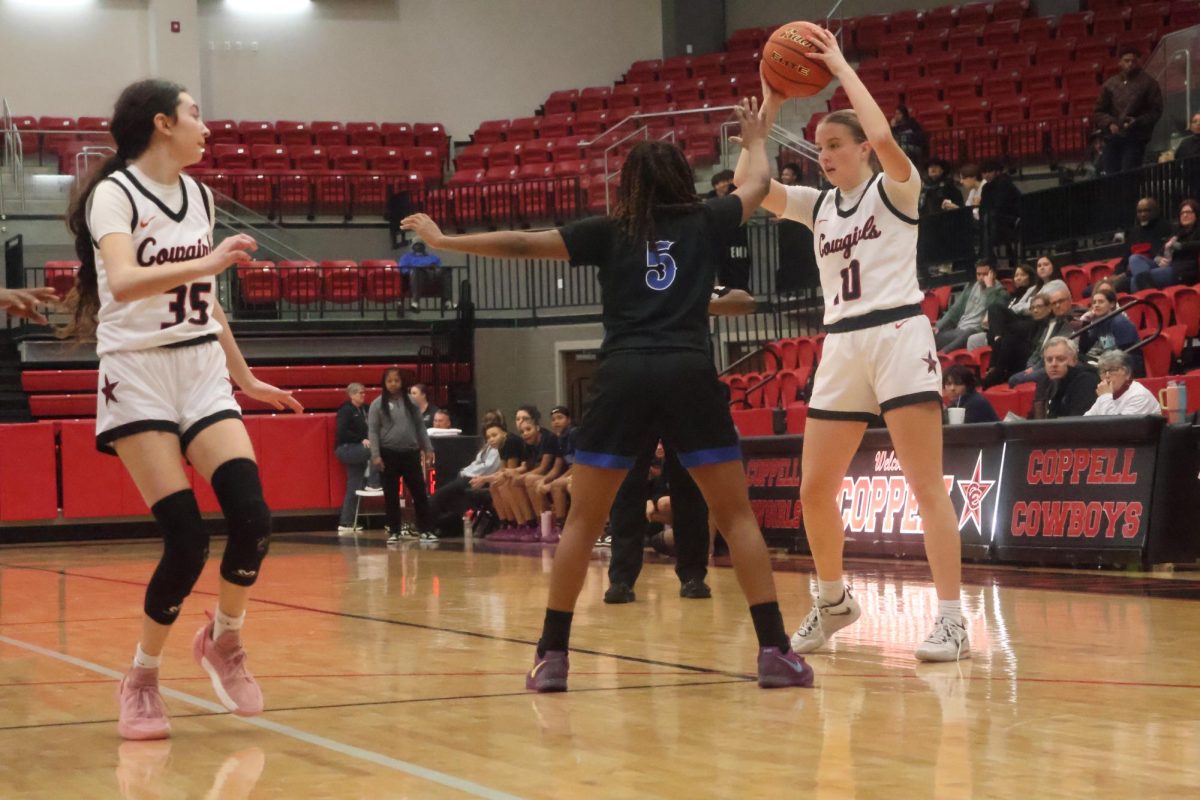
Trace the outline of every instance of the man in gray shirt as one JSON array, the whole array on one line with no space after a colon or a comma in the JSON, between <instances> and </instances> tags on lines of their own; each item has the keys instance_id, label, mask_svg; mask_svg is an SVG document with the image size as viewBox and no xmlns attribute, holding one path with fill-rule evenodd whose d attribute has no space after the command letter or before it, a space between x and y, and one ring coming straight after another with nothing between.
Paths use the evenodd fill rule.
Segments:
<instances>
[{"instance_id":1,"label":"man in gray shirt","mask_svg":"<svg viewBox=\"0 0 1200 800\"><path fill-rule=\"evenodd\" d=\"M970 335L982 331L988 309L994 304L1005 305L1008 300L1007 290L997 279L994 268L987 264L981 264L976 267L976 281L961 293L934 327L936 345L940 352L949 352L964 347Z\"/></svg>"}]
</instances>

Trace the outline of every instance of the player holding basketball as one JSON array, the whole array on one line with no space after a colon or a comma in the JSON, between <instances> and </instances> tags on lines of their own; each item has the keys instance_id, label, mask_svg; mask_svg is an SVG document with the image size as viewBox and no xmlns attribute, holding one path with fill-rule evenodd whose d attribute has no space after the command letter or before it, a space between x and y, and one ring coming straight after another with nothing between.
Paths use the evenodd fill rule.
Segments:
<instances>
[{"instance_id":1,"label":"player holding basketball","mask_svg":"<svg viewBox=\"0 0 1200 800\"><path fill-rule=\"evenodd\" d=\"M812 610L792 639L792 648L805 654L822 647L833 633L858 619L861 610L843 580L844 525L835 498L868 422L882 412L905 477L918 502L925 532L924 542L939 600L938 616L932 632L915 653L923 661L954 661L969 656L969 645L960 603L961 545L953 509L942 478L941 372L931 329L921 311L916 269L917 209L922 179L892 136L887 118L845 59L832 33L811 23L797 23L817 49L809 58L820 61L842 84L854 110L833 112L822 120L816 130L820 164L834 191L773 183L762 206L776 215L808 225L813 231L825 305L826 338L809 405L802 459L802 498L804 521L818 576L819 592ZM738 166L738 178L751 167L744 153Z\"/></svg>"},{"instance_id":2,"label":"player holding basketball","mask_svg":"<svg viewBox=\"0 0 1200 800\"><path fill-rule=\"evenodd\" d=\"M224 514L228 530L215 618L196 632L192 654L211 679L221 704L242 716L262 712L262 693L245 666L240 634L250 585L254 585L268 547L271 520L252 447L233 394L232 378L249 396L279 408L302 409L289 393L255 379L238 349L216 296L213 278L233 264L248 261L257 244L247 235L234 235L213 248L214 207L211 193L181 170L201 160L208 134L195 101L181 86L151 79L128 86L116 102L111 127L118 152L90 177L72 205L68 220L81 264L77 285L68 300L75 321L63 334L95 339L99 363L96 447L119 457L161 528L165 549L146 591L141 638L132 666L120 684L118 732L126 739L167 738L171 727L158 687L160 655L172 626L207 561L209 538L181 459L185 457L212 486Z\"/></svg>"},{"instance_id":3,"label":"player holding basketball","mask_svg":"<svg viewBox=\"0 0 1200 800\"><path fill-rule=\"evenodd\" d=\"M744 101L736 112L748 154L742 182L733 194L703 202L697 197L691 170L678 147L664 142L642 142L632 150L623 166L613 215L585 219L556 230L445 236L425 214L408 217L401 224L434 247L489 256L569 260L573 265L599 265L605 337L593 398L578 433L571 508L555 555L543 632L525 686L538 692L567 689L569 637L574 607L585 580L590 555L625 475L643 449L653 446L659 431L695 479L730 546L736 574L749 603L759 643L758 672L760 687L811 686L813 670L790 649L777 601L767 549L749 503L737 435L708 350L707 313L718 262L738 228L755 211L769 185L765 138L777 108Z\"/></svg>"}]
</instances>

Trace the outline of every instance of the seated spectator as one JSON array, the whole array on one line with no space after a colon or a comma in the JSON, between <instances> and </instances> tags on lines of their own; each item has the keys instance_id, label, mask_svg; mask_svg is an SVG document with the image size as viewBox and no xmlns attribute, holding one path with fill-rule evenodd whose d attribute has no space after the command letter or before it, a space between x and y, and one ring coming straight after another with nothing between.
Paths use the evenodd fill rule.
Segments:
<instances>
[{"instance_id":1,"label":"seated spectator","mask_svg":"<svg viewBox=\"0 0 1200 800\"><path fill-rule=\"evenodd\" d=\"M499 409L488 409L482 416L480 424L480 429L492 422L497 423L503 428L507 429L504 413Z\"/></svg>"},{"instance_id":2,"label":"seated spectator","mask_svg":"<svg viewBox=\"0 0 1200 800\"><path fill-rule=\"evenodd\" d=\"M439 408L434 412L432 428L445 430L453 428L452 420L449 411Z\"/></svg>"},{"instance_id":3,"label":"seated spectator","mask_svg":"<svg viewBox=\"0 0 1200 800\"><path fill-rule=\"evenodd\" d=\"M956 364L949 367L943 374L943 392L949 399L948 407L965 409L964 423L998 422L998 417L989 400L983 395L977 392L978 380L973 370L964 365Z\"/></svg>"},{"instance_id":4,"label":"seated spectator","mask_svg":"<svg viewBox=\"0 0 1200 800\"><path fill-rule=\"evenodd\" d=\"M996 343L1017 320L1028 321L1030 317L1030 305L1038 290L1034 268L1022 262L1015 267L1013 275L1013 290L1006 305L995 305L990 307L984 321L984 331L969 336L966 347L971 350L986 346L996 347Z\"/></svg>"},{"instance_id":5,"label":"seated spectator","mask_svg":"<svg viewBox=\"0 0 1200 800\"><path fill-rule=\"evenodd\" d=\"M506 494L499 491L499 486L510 479L511 473L522 465L526 451L526 446L520 435L506 432L504 439L498 446L499 462L499 469L495 472L477 479L481 489L488 491L500 528L496 533L504 532L500 539L512 539L514 531L518 528L517 515L509 503ZM480 427L484 429L500 424L494 421L484 421Z\"/></svg>"},{"instance_id":6,"label":"seated spectator","mask_svg":"<svg viewBox=\"0 0 1200 800\"><path fill-rule=\"evenodd\" d=\"M533 419L526 417L519 422L519 433L525 444L522 462L518 467L505 471L506 475L497 482L497 490L502 496L506 508L510 510L516 527L507 535L499 535L495 538L523 541L539 541L541 537L539 522L544 503L536 492L536 485L553 467L558 456L556 436Z\"/></svg>"},{"instance_id":7,"label":"seated spectator","mask_svg":"<svg viewBox=\"0 0 1200 800\"><path fill-rule=\"evenodd\" d=\"M449 282L447 274L448 270L443 269L441 260L437 255L428 253L424 242L414 240L410 252L403 254L398 263L400 272L408 281L410 286L411 310L419 311L418 300L430 297L442 299L444 308L451 308Z\"/></svg>"},{"instance_id":8,"label":"seated spectator","mask_svg":"<svg viewBox=\"0 0 1200 800\"><path fill-rule=\"evenodd\" d=\"M890 120L890 124L893 136L901 148L909 157L912 162L918 164L924 160L927 147L928 137L922 126L910 115L909 110L906 106L899 105Z\"/></svg>"},{"instance_id":9,"label":"seated spectator","mask_svg":"<svg viewBox=\"0 0 1200 800\"><path fill-rule=\"evenodd\" d=\"M1125 314L1117 311L1117 302L1115 293L1108 289L1099 289L1093 294L1091 310L1080 320L1089 326L1081 332L1079 338L1079 349L1085 354L1084 361L1094 367L1103 353L1113 350L1127 351L1139 341L1140 337L1135 327ZM1144 362L1140 351L1134 351L1129 358L1133 375L1144 376Z\"/></svg>"},{"instance_id":10,"label":"seated spectator","mask_svg":"<svg viewBox=\"0 0 1200 800\"><path fill-rule=\"evenodd\" d=\"M564 406L555 406L551 411L551 429L542 431L542 452L552 454L552 460L549 468L541 472L535 471L525 477L526 487L535 516L535 524L539 524L539 531L545 532L540 524L544 515L554 512L552 508L547 508L554 482L567 475L568 466L563 448L574 443L574 434L572 430L569 443L566 434L571 422L570 413ZM564 506L559 522L565 520L566 513L564 496ZM548 541L557 541L555 531ZM565 489L565 480L559 489ZM554 530L553 522L549 527Z\"/></svg>"},{"instance_id":11,"label":"seated spectator","mask_svg":"<svg viewBox=\"0 0 1200 800\"><path fill-rule=\"evenodd\" d=\"M1200 154L1200 112L1193 114L1183 136L1177 144L1175 150L1165 150L1159 155L1158 162L1162 163L1194 157Z\"/></svg>"},{"instance_id":12,"label":"seated spectator","mask_svg":"<svg viewBox=\"0 0 1200 800\"><path fill-rule=\"evenodd\" d=\"M1152 288L1163 288L1174 285L1194 285L1200 277L1200 228L1197 224L1197 216L1200 211L1200 204L1191 199L1185 199L1180 204L1178 225L1173 236L1164 244L1161 254L1151 262L1147 256L1131 256L1129 260L1129 271L1131 275L1134 291Z\"/></svg>"},{"instance_id":13,"label":"seated spectator","mask_svg":"<svg viewBox=\"0 0 1200 800\"><path fill-rule=\"evenodd\" d=\"M802 174L801 168L798 163L790 162L784 164L781 168L780 173L779 182L786 186L799 185Z\"/></svg>"},{"instance_id":14,"label":"seated spectator","mask_svg":"<svg viewBox=\"0 0 1200 800\"><path fill-rule=\"evenodd\" d=\"M428 390L428 385L418 383L410 386L408 393L410 398L417 409L426 428L433 427L434 416L439 408L430 401Z\"/></svg>"},{"instance_id":15,"label":"seated spectator","mask_svg":"<svg viewBox=\"0 0 1200 800\"><path fill-rule=\"evenodd\" d=\"M346 468L347 481L339 519L338 534L344 535L355 531L354 522L358 490L363 489L365 479L366 489L374 494L383 495L379 473L371 462L371 452L368 430L365 386L360 383L350 383L346 390L349 399L337 410L335 434L335 456Z\"/></svg>"},{"instance_id":16,"label":"seated spectator","mask_svg":"<svg viewBox=\"0 0 1200 800\"><path fill-rule=\"evenodd\" d=\"M430 500L430 514L438 537L457 530L457 524L468 505L468 497L470 489L485 490L487 483L486 478L498 472L501 466L500 453L508 434L499 424L491 423L482 432L485 443L471 463L461 469L455 478L439 486Z\"/></svg>"},{"instance_id":17,"label":"seated spectator","mask_svg":"<svg viewBox=\"0 0 1200 800\"><path fill-rule=\"evenodd\" d=\"M970 335L982 331L983 323L990 306L1007 304L1008 297L1007 290L997 279L994 268L987 264L981 264L976 267L976 281L960 293L958 297L934 326L935 340L939 351L947 352L964 347Z\"/></svg>"},{"instance_id":18,"label":"seated spectator","mask_svg":"<svg viewBox=\"0 0 1200 800\"><path fill-rule=\"evenodd\" d=\"M1035 397L1033 419L1053 419L1083 416L1094 403L1100 377L1092 367L1078 364L1078 351L1075 341L1063 336L1056 336L1046 343L1043 352L1045 375L1038 383L1038 390Z\"/></svg>"},{"instance_id":19,"label":"seated spectator","mask_svg":"<svg viewBox=\"0 0 1200 800\"><path fill-rule=\"evenodd\" d=\"M1128 292L1132 290L1129 269L1130 259L1134 256L1140 256L1150 260L1160 251L1171 234L1170 224L1162 215L1157 201L1149 196L1138 199L1135 209L1135 221L1132 227L1122 234L1127 250L1121 261L1116 267L1111 278L1114 282L1113 289L1117 292ZM1088 298L1098 285L1085 290L1084 296Z\"/></svg>"},{"instance_id":20,"label":"seated spectator","mask_svg":"<svg viewBox=\"0 0 1200 800\"><path fill-rule=\"evenodd\" d=\"M1010 318L1004 317L1003 330L994 340L989 367L982 380L984 388L1007 382L1011 376L1025 371L1029 366L1032 343L1038 331L1044 331L1044 326L1051 317L1050 298L1043 294L1036 294L1031 301L1029 318L1015 315Z\"/></svg>"},{"instance_id":21,"label":"seated spectator","mask_svg":"<svg viewBox=\"0 0 1200 800\"><path fill-rule=\"evenodd\" d=\"M982 163L981 170L986 185L982 187L979 207L983 236L983 258L994 266L998 263L998 249L1004 247L1010 263L1014 263L1016 257L1017 227L1019 222L1021 193L998 161L993 160Z\"/></svg>"},{"instance_id":22,"label":"seated spectator","mask_svg":"<svg viewBox=\"0 0 1200 800\"><path fill-rule=\"evenodd\" d=\"M1067 291L1070 295L1070 290L1063 277L1061 269L1049 256L1043 255L1037 259L1035 266L1039 293L1052 293L1061 289Z\"/></svg>"},{"instance_id":23,"label":"seated spectator","mask_svg":"<svg viewBox=\"0 0 1200 800\"><path fill-rule=\"evenodd\" d=\"M1161 406L1153 393L1141 384L1134 380L1128 355L1120 350L1110 350L1099 357L1097 365L1100 379L1096 389L1097 398L1084 416L1123 415L1156 415L1162 412Z\"/></svg>"},{"instance_id":24,"label":"seated spectator","mask_svg":"<svg viewBox=\"0 0 1200 800\"><path fill-rule=\"evenodd\" d=\"M1011 376L1008 381L1010 388L1023 383L1040 381L1045 375L1044 358L1043 354L1045 346L1055 338L1068 335L1073 331L1074 312L1069 291L1064 287L1050 293L1048 298L1050 315L1038 323L1031 333L1026 369ZM1039 297L1046 297L1044 291Z\"/></svg>"},{"instance_id":25,"label":"seated spectator","mask_svg":"<svg viewBox=\"0 0 1200 800\"><path fill-rule=\"evenodd\" d=\"M972 208L974 219L979 220L979 213L978 209L982 187L985 183L982 178L979 166L975 164L966 164L959 168L959 182L963 190L967 192L962 203L956 204L951 200L945 201L942 206L942 210L954 210L960 207Z\"/></svg>"}]
</instances>

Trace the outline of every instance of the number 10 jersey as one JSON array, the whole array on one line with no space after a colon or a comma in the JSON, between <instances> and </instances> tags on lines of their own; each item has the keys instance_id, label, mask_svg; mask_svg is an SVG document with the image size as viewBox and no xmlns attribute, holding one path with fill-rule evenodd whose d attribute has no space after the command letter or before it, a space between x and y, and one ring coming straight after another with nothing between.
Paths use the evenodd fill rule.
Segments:
<instances>
[{"instance_id":1,"label":"number 10 jersey","mask_svg":"<svg viewBox=\"0 0 1200 800\"><path fill-rule=\"evenodd\" d=\"M164 293L132 301L117 301L113 296L97 238L93 243L95 256L100 307L97 330L97 354L142 350L184 342L220 332L222 326L211 316L211 305L216 302L215 279L208 277L186 283ZM189 261L207 255L212 249L212 212L209 195L191 176L179 175L181 201L175 211L127 168L115 172L99 184L88 203L94 203L103 190L102 200L113 197L113 184L124 195L132 211L129 228L133 241L135 267L139 269L155 269L167 264ZM105 234L91 225L93 210L89 205L88 215L93 237Z\"/></svg>"}]
</instances>

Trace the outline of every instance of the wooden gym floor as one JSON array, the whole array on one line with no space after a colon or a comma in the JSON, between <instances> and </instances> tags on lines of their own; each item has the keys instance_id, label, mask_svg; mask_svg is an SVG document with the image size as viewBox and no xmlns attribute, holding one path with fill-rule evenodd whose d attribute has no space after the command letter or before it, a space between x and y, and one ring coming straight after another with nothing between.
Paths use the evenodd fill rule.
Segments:
<instances>
[{"instance_id":1,"label":"wooden gym floor","mask_svg":"<svg viewBox=\"0 0 1200 800\"><path fill-rule=\"evenodd\" d=\"M324 535L277 535L250 609L246 631L249 663L266 692L267 713L249 721L224 713L190 654L190 640L214 601L216 563L210 564L177 625L161 670L173 721L173 739L155 743L122 743L116 732L115 680L133 655L145 586L159 550L150 541L0 548L0 798L751 798L1147 798L1191 796L1200 780L1200 582L1181 577L967 567L965 593L974 657L959 664L917 665L911 652L930 627L936 600L923 563L850 561L848 574L865 611L862 621L838 635L829 651L809 658L818 675L815 689L762 691L754 685L755 637L731 569L711 570L712 600L683 600L668 562L647 563L633 605L603 605L605 553L597 554L576 615L569 694L536 696L522 689L543 613L550 547L411 543L388 548L376 531L355 539ZM776 578L789 631L809 608L810 564L780 555Z\"/></svg>"}]
</instances>

